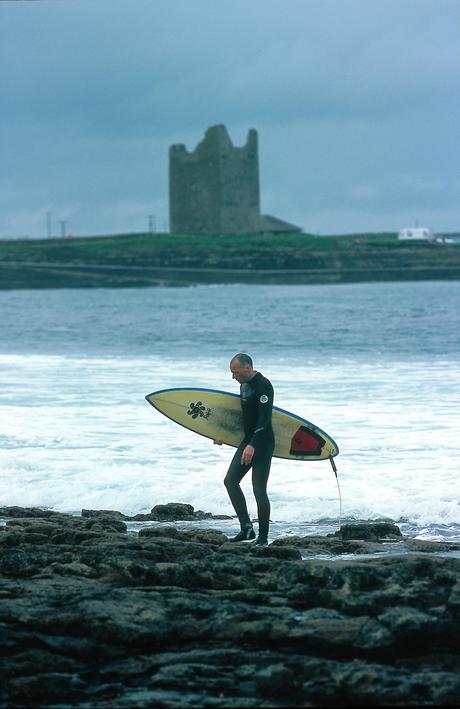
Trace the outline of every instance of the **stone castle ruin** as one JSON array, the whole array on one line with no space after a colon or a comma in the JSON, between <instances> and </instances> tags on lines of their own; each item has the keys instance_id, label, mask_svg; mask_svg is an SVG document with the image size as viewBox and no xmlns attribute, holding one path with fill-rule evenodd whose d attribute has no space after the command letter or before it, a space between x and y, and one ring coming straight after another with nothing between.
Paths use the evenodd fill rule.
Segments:
<instances>
[{"instance_id":1,"label":"stone castle ruin","mask_svg":"<svg viewBox=\"0 0 460 709\"><path fill-rule=\"evenodd\" d=\"M232 234L300 232L300 228L269 215L260 215L260 200L257 132L253 129L249 130L246 144L242 147L234 147L224 124L208 128L203 139L191 154L183 144L171 145L169 153L169 184L170 232L178 234Z\"/></svg>"}]
</instances>

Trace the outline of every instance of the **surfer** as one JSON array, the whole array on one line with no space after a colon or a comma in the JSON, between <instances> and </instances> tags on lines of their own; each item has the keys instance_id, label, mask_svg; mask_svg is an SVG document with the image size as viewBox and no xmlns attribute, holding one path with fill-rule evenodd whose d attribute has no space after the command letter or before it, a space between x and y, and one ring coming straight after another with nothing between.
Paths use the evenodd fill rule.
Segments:
<instances>
[{"instance_id":1,"label":"surfer","mask_svg":"<svg viewBox=\"0 0 460 709\"><path fill-rule=\"evenodd\" d=\"M241 480L252 467L252 484L257 506L259 525L259 533L255 542L256 546L267 546L270 515L270 504L267 492L267 485L275 442L272 426L273 387L269 380L254 369L251 357L243 353L239 353L232 358L230 365L232 376L240 385L241 404L243 416L244 436L233 458L224 481L227 491L240 523L241 531L231 541L235 542L255 540L256 535L248 513L246 501L240 485ZM221 445L221 440L214 443Z\"/></svg>"}]
</instances>

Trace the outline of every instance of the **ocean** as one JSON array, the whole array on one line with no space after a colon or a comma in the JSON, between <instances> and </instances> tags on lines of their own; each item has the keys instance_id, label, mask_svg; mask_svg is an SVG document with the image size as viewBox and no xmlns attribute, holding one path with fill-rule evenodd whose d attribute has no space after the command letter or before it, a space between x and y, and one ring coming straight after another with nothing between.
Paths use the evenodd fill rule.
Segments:
<instances>
[{"instance_id":1,"label":"ocean","mask_svg":"<svg viewBox=\"0 0 460 709\"><path fill-rule=\"evenodd\" d=\"M78 514L82 508L119 510L130 515L147 512L157 503L183 502L213 514L233 515L222 480L234 451L185 430L159 414L143 399L147 393L167 387L210 387L237 393L238 389L229 372L229 358L239 350L251 354L256 368L271 380L275 389L275 404L315 423L333 437L341 449L336 461L342 497L341 521L393 519L404 532L421 539L460 541L460 456L458 446L460 423L460 282L408 282L394 283L299 286L228 285L175 288L0 291L0 506L37 506ZM337 484L329 461L297 462L274 459L269 484L272 512L272 538L281 534L335 531L339 523L340 508ZM251 514L256 515L249 474L243 484ZM230 533L238 527L235 520L214 523Z\"/></svg>"}]
</instances>

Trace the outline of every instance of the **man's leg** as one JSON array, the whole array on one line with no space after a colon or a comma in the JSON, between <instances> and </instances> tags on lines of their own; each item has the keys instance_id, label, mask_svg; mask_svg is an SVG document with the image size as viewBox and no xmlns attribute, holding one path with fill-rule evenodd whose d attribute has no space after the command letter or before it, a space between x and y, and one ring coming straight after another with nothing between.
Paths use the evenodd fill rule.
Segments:
<instances>
[{"instance_id":1,"label":"man's leg","mask_svg":"<svg viewBox=\"0 0 460 709\"><path fill-rule=\"evenodd\" d=\"M270 504L267 492L267 486L271 463L272 456L270 450L267 455L259 456L255 455L253 463L252 476L253 490L257 505L259 525L259 530L258 541L265 542L268 540L269 525L270 519Z\"/></svg>"},{"instance_id":2,"label":"man's leg","mask_svg":"<svg viewBox=\"0 0 460 709\"><path fill-rule=\"evenodd\" d=\"M237 450L233 458L224 481L228 493L231 501L239 520L242 532L235 538L235 541L243 541L247 539L251 539L255 537L249 515L245 498L240 486L241 481L248 471L250 466L243 466L241 462L241 457L246 444L244 441Z\"/></svg>"}]
</instances>

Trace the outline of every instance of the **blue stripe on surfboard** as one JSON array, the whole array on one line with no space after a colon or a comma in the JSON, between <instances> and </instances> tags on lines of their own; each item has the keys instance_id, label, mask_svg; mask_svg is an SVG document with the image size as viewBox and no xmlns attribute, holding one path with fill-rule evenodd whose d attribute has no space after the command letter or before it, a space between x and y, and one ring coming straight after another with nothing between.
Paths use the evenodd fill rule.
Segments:
<instances>
[{"instance_id":1,"label":"blue stripe on surfboard","mask_svg":"<svg viewBox=\"0 0 460 709\"><path fill-rule=\"evenodd\" d=\"M240 395L232 392L207 388L191 387L177 387L173 388L168 388L156 391L150 394L146 395L145 399L161 394L178 391L204 392L220 394L233 397L240 398ZM337 452L336 456L339 452L339 448L334 439L322 429L306 419L280 407L274 405L273 409L279 412L287 415L302 423L306 424L313 430L318 432L326 437L335 447ZM168 416L167 417L174 421L175 420Z\"/></svg>"}]
</instances>

